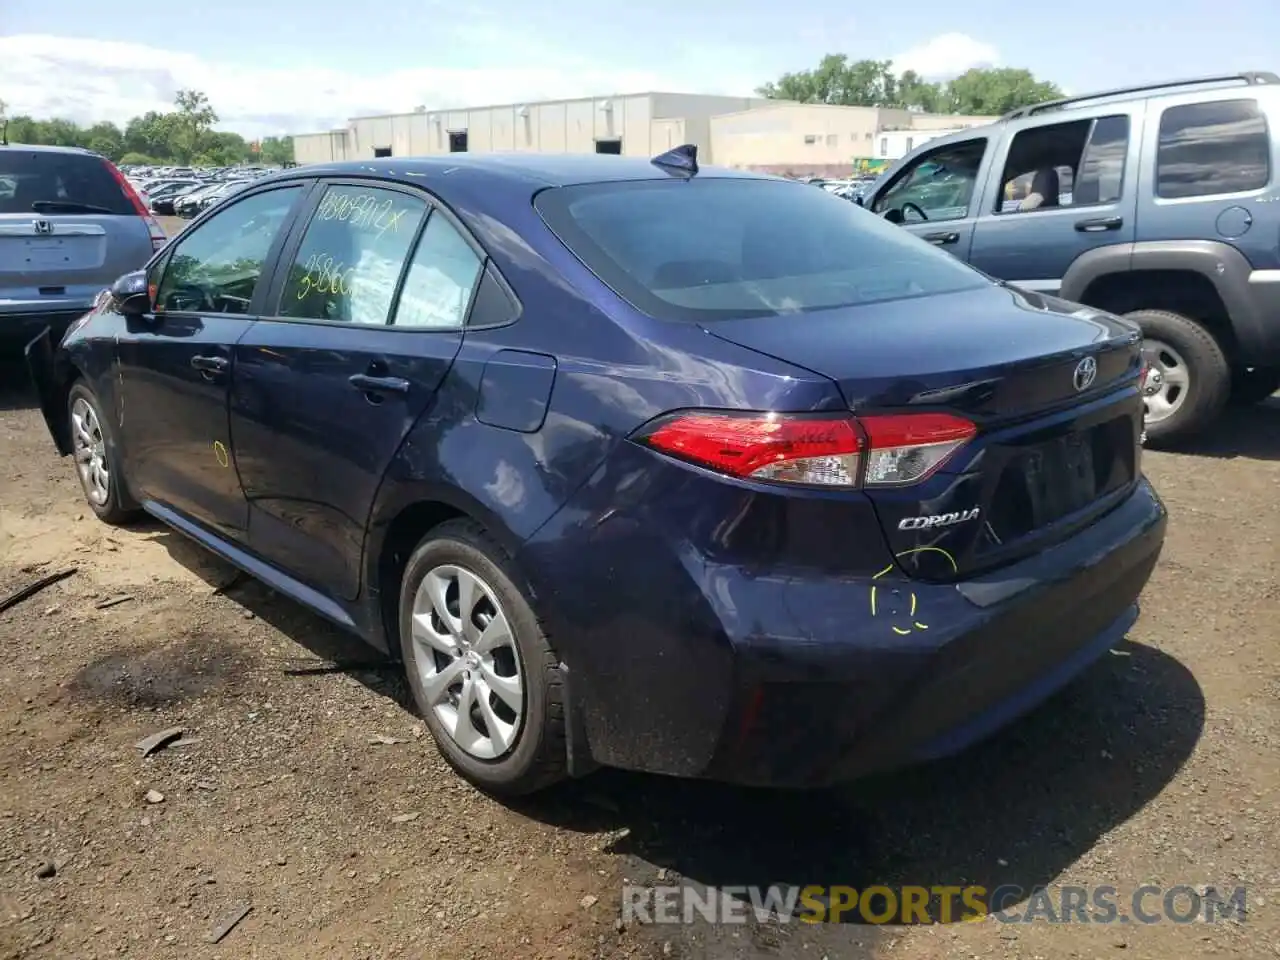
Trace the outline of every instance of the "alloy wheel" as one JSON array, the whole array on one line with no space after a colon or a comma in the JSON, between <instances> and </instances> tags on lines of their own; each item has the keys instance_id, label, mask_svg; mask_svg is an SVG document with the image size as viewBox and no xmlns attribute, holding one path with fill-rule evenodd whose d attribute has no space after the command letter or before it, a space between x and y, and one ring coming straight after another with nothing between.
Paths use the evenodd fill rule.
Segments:
<instances>
[{"instance_id":1,"label":"alloy wheel","mask_svg":"<svg viewBox=\"0 0 1280 960\"><path fill-rule=\"evenodd\" d=\"M1191 380L1189 367L1180 353L1166 342L1148 338L1143 341L1142 352L1148 368L1142 388L1146 423L1158 423L1176 414L1185 402Z\"/></svg>"},{"instance_id":2,"label":"alloy wheel","mask_svg":"<svg viewBox=\"0 0 1280 960\"><path fill-rule=\"evenodd\" d=\"M513 748L522 725L526 696L519 655L509 621L493 590L481 577L464 567L448 564L429 569L415 593L411 623L419 679L428 704L444 729L463 751L485 761L499 758Z\"/></svg>"},{"instance_id":3,"label":"alloy wheel","mask_svg":"<svg viewBox=\"0 0 1280 960\"><path fill-rule=\"evenodd\" d=\"M87 498L95 505L102 506L107 503L110 495L110 474L107 461L104 437L97 413L92 404L82 397L77 397L72 406L71 413L74 455L80 479Z\"/></svg>"}]
</instances>

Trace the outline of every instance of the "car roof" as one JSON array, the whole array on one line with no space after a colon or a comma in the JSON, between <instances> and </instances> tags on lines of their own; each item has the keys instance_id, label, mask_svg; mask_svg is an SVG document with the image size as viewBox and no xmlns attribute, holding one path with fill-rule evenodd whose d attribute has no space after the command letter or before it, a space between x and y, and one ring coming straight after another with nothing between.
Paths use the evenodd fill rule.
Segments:
<instances>
[{"instance_id":1,"label":"car roof","mask_svg":"<svg viewBox=\"0 0 1280 960\"><path fill-rule=\"evenodd\" d=\"M644 158L588 154L487 153L483 154L451 154L423 157L385 158L317 164L289 169L255 182L323 176L370 176L407 183L420 183L423 177L442 178L465 172L477 176L497 178L512 183L523 181L535 190L545 187L607 182L668 179L673 176ZM697 177L716 178L777 179L764 174L705 166L698 169Z\"/></svg>"},{"instance_id":2,"label":"car roof","mask_svg":"<svg viewBox=\"0 0 1280 960\"><path fill-rule=\"evenodd\" d=\"M0 145L0 150L31 152L71 154L94 157L101 156L97 153L81 147L10 143L5 145Z\"/></svg>"}]
</instances>

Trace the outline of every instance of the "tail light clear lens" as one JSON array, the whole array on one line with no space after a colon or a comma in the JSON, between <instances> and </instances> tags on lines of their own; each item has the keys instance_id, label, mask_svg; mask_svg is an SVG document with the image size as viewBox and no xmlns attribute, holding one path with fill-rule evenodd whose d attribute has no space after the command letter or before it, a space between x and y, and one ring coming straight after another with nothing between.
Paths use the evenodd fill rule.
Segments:
<instances>
[{"instance_id":1,"label":"tail light clear lens","mask_svg":"<svg viewBox=\"0 0 1280 960\"><path fill-rule=\"evenodd\" d=\"M690 411L664 416L641 430L634 439L656 450L735 477L779 483L848 488L897 486L925 480L977 433L974 423L948 414L928 413L863 417Z\"/></svg>"}]
</instances>

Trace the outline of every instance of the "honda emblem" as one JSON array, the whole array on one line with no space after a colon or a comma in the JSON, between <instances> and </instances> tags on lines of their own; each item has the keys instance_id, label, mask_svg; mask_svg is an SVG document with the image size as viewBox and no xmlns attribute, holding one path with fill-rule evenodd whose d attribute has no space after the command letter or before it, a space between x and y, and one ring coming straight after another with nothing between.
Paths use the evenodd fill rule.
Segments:
<instances>
[{"instance_id":1,"label":"honda emblem","mask_svg":"<svg viewBox=\"0 0 1280 960\"><path fill-rule=\"evenodd\" d=\"M48 235L53 233L53 225L52 221L41 219L34 220L34 229L36 234L41 235Z\"/></svg>"}]
</instances>

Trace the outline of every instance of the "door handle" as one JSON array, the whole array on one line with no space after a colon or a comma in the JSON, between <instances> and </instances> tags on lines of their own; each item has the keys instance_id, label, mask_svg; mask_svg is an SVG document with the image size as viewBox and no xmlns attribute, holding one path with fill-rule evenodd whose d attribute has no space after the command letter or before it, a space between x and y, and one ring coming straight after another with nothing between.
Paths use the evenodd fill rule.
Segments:
<instances>
[{"instance_id":1,"label":"door handle","mask_svg":"<svg viewBox=\"0 0 1280 960\"><path fill-rule=\"evenodd\" d=\"M945 245L957 243L960 238L958 232L936 232L923 235L923 239L936 245Z\"/></svg>"},{"instance_id":2,"label":"door handle","mask_svg":"<svg viewBox=\"0 0 1280 960\"><path fill-rule=\"evenodd\" d=\"M1120 229L1123 225L1123 218L1118 216L1091 218L1075 222L1075 231L1090 233L1095 232L1102 232Z\"/></svg>"},{"instance_id":3,"label":"door handle","mask_svg":"<svg viewBox=\"0 0 1280 960\"><path fill-rule=\"evenodd\" d=\"M410 382L404 378L363 374L354 374L348 378L351 385L362 392L379 394L388 393L408 394L410 387Z\"/></svg>"},{"instance_id":4,"label":"door handle","mask_svg":"<svg viewBox=\"0 0 1280 960\"><path fill-rule=\"evenodd\" d=\"M230 362L226 357L196 355L191 358L190 365L204 374L224 373L230 366Z\"/></svg>"}]
</instances>

